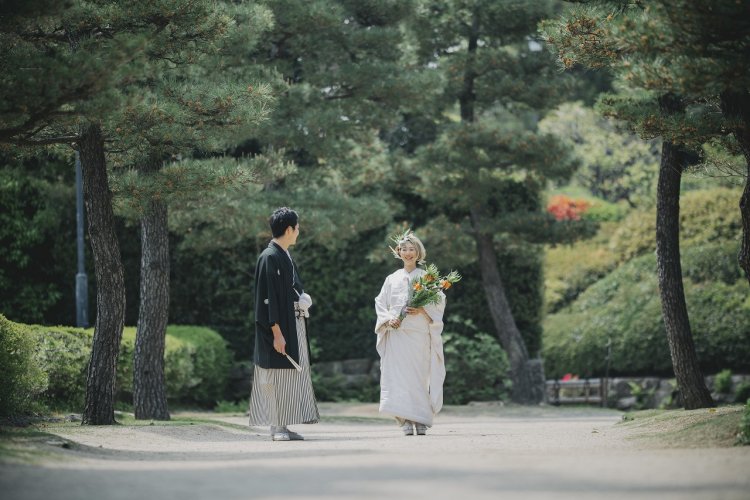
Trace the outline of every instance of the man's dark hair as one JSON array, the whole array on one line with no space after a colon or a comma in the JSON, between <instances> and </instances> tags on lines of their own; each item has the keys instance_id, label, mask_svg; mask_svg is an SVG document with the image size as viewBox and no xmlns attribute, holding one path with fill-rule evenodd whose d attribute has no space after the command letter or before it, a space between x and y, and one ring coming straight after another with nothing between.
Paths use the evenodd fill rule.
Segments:
<instances>
[{"instance_id":1,"label":"man's dark hair","mask_svg":"<svg viewBox=\"0 0 750 500\"><path fill-rule=\"evenodd\" d=\"M283 207L276 209L269 218L269 224L271 228L273 237L275 238L284 235L286 228L291 226L293 228L297 226L298 222L298 214L293 210L287 207Z\"/></svg>"}]
</instances>

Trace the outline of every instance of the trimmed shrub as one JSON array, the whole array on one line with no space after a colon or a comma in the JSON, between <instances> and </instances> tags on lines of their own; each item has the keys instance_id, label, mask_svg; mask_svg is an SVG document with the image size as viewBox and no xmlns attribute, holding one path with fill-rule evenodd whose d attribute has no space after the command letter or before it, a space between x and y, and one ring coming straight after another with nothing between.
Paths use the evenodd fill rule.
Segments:
<instances>
[{"instance_id":1,"label":"trimmed shrub","mask_svg":"<svg viewBox=\"0 0 750 500\"><path fill-rule=\"evenodd\" d=\"M568 305L590 286L616 268L617 264L616 256L608 247L608 242L616 227L614 223L602 223L596 236L592 239L579 241L569 245L558 245L547 249L545 256L545 308L548 313L555 312Z\"/></svg>"},{"instance_id":2,"label":"trimmed shrub","mask_svg":"<svg viewBox=\"0 0 750 500\"><path fill-rule=\"evenodd\" d=\"M465 404L471 401L479 401L498 400L506 398L510 387L510 381L507 375L509 368L507 356L495 338L485 333L478 333L472 338L450 333L443 333L445 360L447 373L444 388L444 403L449 404Z\"/></svg>"},{"instance_id":3,"label":"trimmed shrub","mask_svg":"<svg viewBox=\"0 0 750 500\"><path fill-rule=\"evenodd\" d=\"M165 382L168 400L179 400L182 394L188 392L188 387L193 387L198 384L193 378L194 369L192 355L194 349L171 335L171 326L168 326L165 342ZM118 398L127 402L132 402L133 393L134 353L135 349L136 327L126 327L123 332L117 369L117 383L116 383ZM215 400L223 399L223 395L216 395Z\"/></svg>"},{"instance_id":4,"label":"trimmed shrub","mask_svg":"<svg viewBox=\"0 0 750 500\"><path fill-rule=\"evenodd\" d=\"M742 403L748 401L750 398L750 383L746 382L742 382L738 387L735 394L735 403Z\"/></svg>"},{"instance_id":5,"label":"trimmed shrub","mask_svg":"<svg viewBox=\"0 0 750 500\"><path fill-rule=\"evenodd\" d=\"M165 381L168 400L211 406L224 398L231 360L231 354L227 348L226 342L217 332L205 327L183 326L168 325L165 349ZM123 334L117 373L117 384L119 397L132 402L133 386L133 357L136 334L136 327L125 327Z\"/></svg>"},{"instance_id":6,"label":"trimmed shrub","mask_svg":"<svg viewBox=\"0 0 750 500\"><path fill-rule=\"evenodd\" d=\"M0 371L2 375L2 383L0 383L0 416L9 416L27 413L35 409L34 400L46 389L48 381L47 376L39 367L35 354L34 337L29 334L29 328L25 325L14 323L0 314Z\"/></svg>"},{"instance_id":7,"label":"trimmed shrub","mask_svg":"<svg viewBox=\"0 0 750 500\"><path fill-rule=\"evenodd\" d=\"M622 220L628 214L628 209L626 205L611 203L601 199L597 199L592 202L590 207L583 215L583 219L598 222L614 222Z\"/></svg>"},{"instance_id":8,"label":"trimmed shrub","mask_svg":"<svg viewBox=\"0 0 750 500\"><path fill-rule=\"evenodd\" d=\"M183 385L183 390L176 396L180 400L212 405L223 398L227 385L232 357L225 340L216 331L203 327L170 325L168 329L168 335L186 346L190 352L193 368L189 384Z\"/></svg>"},{"instance_id":9,"label":"trimmed shrub","mask_svg":"<svg viewBox=\"0 0 750 500\"><path fill-rule=\"evenodd\" d=\"M547 318L545 324L544 349L545 369L550 378L570 372L585 376L605 374L608 338L612 341L610 370L612 374L671 374L672 368L662 317L656 277L656 263L654 255L645 255L625 264L590 287L569 307ZM704 271L736 252L735 245L725 243L689 248L684 252L685 292L697 354L703 369L709 373L726 367L741 372L750 356L750 301L747 296L747 286L737 265L729 266L721 273L727 281L703 281L711 274Z\"/></svg>"},{"instance_id":10,"label":"trimmed shrub","mask_svg":"<svg viewBox=\"0 0 750 500\"><path fill-rule=\"evenodd\" d=\"M740 190L724 188L716 188L707 190L688 192L681 197L680 206L680 240L683 248L712 242L729 241L736 241L741 231L741 222L738 205L741 194ZM650 210L631 212L622 222L612 239L611 246L619 261L624 262L641 255L654 252L656 247L655 238L655 207Z\"/></svg>"},{"instance_id":11,"label":"trimmed shrub","mask_svg":"<svg viewBox=\"0 0 750 500\"><path fill-rule=\"evenodd\" d=\"M85 381L87 368L93 337L93 331L69 327L50 327L34 325L29 327L36 344L38 365L49 378L49 384L41 399L45 405L52 408L69 409L83 409L85 397Z\"/></svg>"},{"instance_id":12,"label":"trimmed shrub","mask_svg":"<svg viewBox=\"0 0 750 500\"><path fill-rule=\"evenodd\" d=\"M727 394L731 391L732 381L732 374L731 370L725 369L720 372L715 376L714 381L714 390L719 393L723 394Z\"/></svg>"},{"instance_id":13,"label":"trimmed shrub","mask_svg":"<svg viewBox=\"0 0 750 500\"><path fill-rule=\"evenodd\" d=\"M86 373L93 337L93 330L68 327L52 327L14 323L0 316L0 364L3 368L3 383L0 387L0 401L6 414L19 414L29 409L34 403L54 409L81 410L84 406ZM232 354L226 347L226 343L217 332L204 327L176 326L167 327L165 354L165 380L168 398L173 401L210 406L224 398ZM124 329L118 360L116 380L117 399L126 405L132 402L133 380L133 356L136 330L133 326ZM5 371L10 374L6 383Z\"/></svg>"}]
</instances>

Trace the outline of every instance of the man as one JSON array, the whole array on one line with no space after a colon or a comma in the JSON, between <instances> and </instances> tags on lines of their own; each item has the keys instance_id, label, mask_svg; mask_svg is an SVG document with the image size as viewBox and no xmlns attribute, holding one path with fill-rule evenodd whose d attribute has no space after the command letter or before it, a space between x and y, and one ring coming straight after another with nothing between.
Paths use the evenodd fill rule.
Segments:
<instances>
[{"instance_id":1,"label":"man","mask_svg":"<svg viewBox=\"0 0 750 500\"><path fill-rule=\"evenodd\" d=\"M302 436L288 429L288 425L303 423L318 423L319 416L310 374L310 359L305 320L308 316L308 309L312 303L310 296L304 292L302 283L293 260L288 251L289 247L295 244L299 234L298 213L286 207L276 209L269 219L273 238L266 249L259 256L255 272L255 314L256 330L254 360L255 365L249 415L249 425L270 425L272 441L304 440Z\"/></svg>"}]
</instances>

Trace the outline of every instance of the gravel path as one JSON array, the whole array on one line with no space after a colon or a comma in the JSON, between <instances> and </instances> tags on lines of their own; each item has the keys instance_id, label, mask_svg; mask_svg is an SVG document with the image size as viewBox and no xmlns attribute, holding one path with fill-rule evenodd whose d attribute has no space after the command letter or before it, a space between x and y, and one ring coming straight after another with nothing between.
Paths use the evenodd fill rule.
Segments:
<instances>
[{"instance_id":1,"label":"gravel path","mask_svg":"<svg viewBox=\"0 0 750 500\"><path fill-rule=\"evenodd\" d=\"M291 427L306 436L306 442L270 442L265 429L247 428L245 417L215 417L221 421L189 425L90 427L67 426L48 429L60 437L78 444L35 465L0 465L0 490L4 499L124 499L236 499L259 498L351 499L414 498L447 499L649 498L668 499L750 499L750 448L656 449L632 438L632 430L615 425L620 419L619 413L597 410L511 409L490 405L449 408L438 417L428 436L403 437L394 422L378 417L375 405L327 405L321 405L322 424Z\"/></svg>"}]
</instances>

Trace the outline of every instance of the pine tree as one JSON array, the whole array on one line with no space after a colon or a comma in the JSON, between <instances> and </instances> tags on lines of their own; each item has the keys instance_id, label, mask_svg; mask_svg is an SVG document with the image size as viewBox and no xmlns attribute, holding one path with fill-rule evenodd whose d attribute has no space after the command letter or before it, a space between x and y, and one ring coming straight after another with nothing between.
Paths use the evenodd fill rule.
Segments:
<instances>
[{"instance_id":1,"label":"pine tree","mask_svg":"<svg viewBox=\"0 0 750 500\"><path fill-rule=\"evenodd\" d=\"M169 308L169 255L168 206L176 198L200 197L208 190L253 181L258 172L232 160L207 162L196 161L173 164L175 158L188 158L192 155L204 156L224 151L266 117L271 96L269 84L258 84L258 78L250 70L238 71L228 67L224 53L228 44L240 44L248 50L271 21L267 11L243 4L223 5L208 0L175 4L178 12L167 27L150 39L143 73L134 75L118 89L124 96L124 110L116 116L115 138L122 147L120 162L134 168L123 200L139 212L142 249L138 323L134 356L134 410L137 419L169 419L164 378L164 350ZM166 33L180 33L180 40L164 39L159 35Z\"/></svg>"},{"instance_id":2,"label":"pine tree","mask_svg":"<svg viewBox=\"0 0 750 500\"><path fill-rule=\"evenodd\" d=\"M282 160L287 168L286 175L277 177L261 186L247 185L245 190L210 194L212 210L200 210L193 204L186 204L177 216L181 228L192 230L184 243L200 249L234 245L250 240L264 246L270 237L266 217L276 206L291 205L301 213L303 231L302 246L311 241L331 249L373 227L384 227L394 209L382 187L392 176L387 152L380 138L380 130L392 126L396 110L407 102L423 101L423 72L403 72L404 21L411 15L414 5L410 1L268 0L260 3L273 12L274 26L256 48L236 47L235 65L255 64L260 72L279 73L286 85L265 125L253 133L233 154L262 154Z\"/></svg>"},{"instance_id":3,"label":"pine tree","mask_svg":"<svg viewBox=\"0 0 750 500\"><path fill-rule=\"evenodd\" d=\"M644 137L662 137L662 158L657 193L657 253L662 304L674 369L686 408L696 408L714 405L703 379L694 349L684 297L679 256L679 190L681 173L693 159L688 150L695 150L708 141L717 140L731 148L734 142L742 149L743 137L748 128L746 119L750 76L745 60L750 40L749 4L745 2L708 3L687 0L676 2L625 3L621 2L585 2L545 28L546 39L557 47L561 63L567 68L579 63L612 71L623 89L621 93L603 98L602 106L606 113L626 121ZM749 191L747 183L740 205L744 229L740 263L750 280L750 232ZM734 141L727 137L728 132L734 134Z\"/></svg>"},{"instance_id":4,"label":"pine tree","mask_svg":"<svg viewBox=\"0 0 750 500\"><path fill-rule=\"evenodd\" d=\"M111 1L53 4L38 2L22 7L3 4L0 70L0 89L5 97L0 108L0 143L31 148L55 144L72 144L81 154L89 232L97 281L97 316L93 346L88 372L83 424L110 424L114 422L113 399L116 365L125 314L124 278L118 243L113 228L113 215L106 160L116 153L124 164L156 166L176 148L186 148L185 142L178 144L174 137L210 141L214 138L202 131L202 125L189 129L197 118L227 120L221 124L232 127L247 122L248 103L253 110L267 101L266 92L244 87L240 99L236 81L200 95L213 99L205 105L180 101L191 94L175 85L171 89L171 109L183 108L174 114L165 113L153 102L160 90L165 97L170 84L157 81L153 69L161 69L164 77L171 69L190 66L203 47L224 36L233 20L209 1L156 0L126 2ZM158 205L152 213L166 214ZM184 85L191 72L181 74ZM151 358L161 363L159 354ZM160 250L159 244L147 247ZM226 183L218 173L213 176Z\"/></svg>"},{"instance_id":5,"label":"pine tree","mask_svg":"<svg viewBox=\"0 0 750 500\"><path fill-rule=\"evenodd\" d=\"M558 48L560 62L566 67L582 64L596 68L606 68L613 72L628 91L626 95L612 95L602 101L605 113L627 120L645 137L661 136L665 140L698 149L705 142L717 142L732 152L743 154L750 169L750 68L746 63L750 42L750 3L745 1L731 2L701 2L697 0L680 0L676 2L659 1L643 3L589 1L573 8L557 22L545 27L546 37ZM743 222L743 236L738 260L750 282L750 175L746 175L745 189L740 201L740 210ZM684 101L684 111L669 115L658 113L657 97L669 94L678 96Z\"/></svg>"},{"instance_id":6,"label":"pine tree","mask_svg":"<svg viewBox=\"0 0 750 500\"><path fill-rule=\"evenodd\" d=\"M67 3L36 1L20 5L4 3L0 17L2 32L0 40L0 93L4 96L0 108L0 141L7 147L38 148L56 144L73 145L81 154L84 192L89 234L97 282L97 315L92 353L88 369L86 389L86 404L83 414L83 424L110 424L114 422L113 399L116 365L125 314L124 278L118 243L113 226L113 217L106 165L101 118L116 108L117 102L106 89L124 75L123 68L133 61L137 48L137 40L104 36L102 28L89 31L79 29L78 20L94 13L85 7Z\"/></svg>"},{"instance_id":7,"label":"pine tree","mask_svg":"<svg viewBox=\"0 0 750 500\"><path fill-rule=\"evenodd\" d=\"M431 104L434 136L415 151L410 181L434 215L434 223L445 220L470 237L481 270L487 305L498 337L510 360L514 400L523 403L537 403L544 400L544 376L541 361L533 360L514 319L497 265L499 250L505 247L575 237L574 223L557 223L541 209L541 193L549 180L564 180L571 175L574 165L568 148L553 136L539 132L537 122L544 113L563 99L567 79L556 74L552 57L534 39L537 23L554 12L552 2L488 1L459 2L445 1L420 2L419 15L414 23L419 62L440 75L441 83ZM444 238L458 238L453 234L446 234Z\"/></svg>"}]
</instances>

